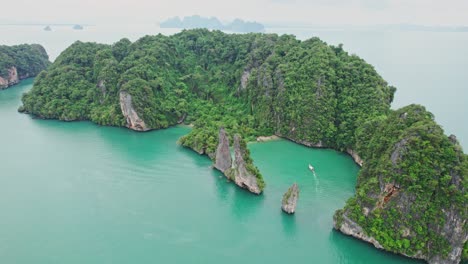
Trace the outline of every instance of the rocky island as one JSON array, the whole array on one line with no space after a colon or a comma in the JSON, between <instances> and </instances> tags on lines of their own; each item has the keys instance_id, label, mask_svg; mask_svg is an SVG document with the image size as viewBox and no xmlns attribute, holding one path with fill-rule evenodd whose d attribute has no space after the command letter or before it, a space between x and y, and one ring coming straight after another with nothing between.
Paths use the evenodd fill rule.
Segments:
<instances>
[{"instance_id":1,"label":"rocky island","mask_svg":"<svg viewBox=\"0 0 468 264\"><path fill-rule=\"evenodd\" d=\"M170 18L160 23L160 28L180 28L187 29L204 28L214 30L225 30L244 33L255 32L257 33L266 31L263 25L257 22L248 22L240 19L236 19L229 23L223 24L218 18L214 17L207 18L196 15L181 18L177 17Z\"/></svg>"},{"instance_id":2,"label":"rocky island","mask_svg":"<svg viewBox=\"0 0 468 264\"><path fill-rule=\"evenodd\" d=\"M23 96L21 110L39 117L66 120L89 120L101 125L124 126L137 131L165 128L183 122L194 125L190 133L179 140L181 144L209 157L214 161L214 166L238 185L256 193L262 190L259 173L253 164L244 140L251 141L262 135L276 135L307 146L332 148L350 154L362 167L358 176L356 193L334 217L334 225L337 230L371 243L381 249L434 263L458 263L467 251L467 188L468 160L454 136L446 136L431 114L423 106L412 105L396 110L390 108L396 89L386 83L373 67L357 56L348 54L341 45L331 46L317 38L301 41L290 35L262 34L229 35L219 31L187 30L171 36L146 36L133 43L125 38L112 45L76 42L61 54L49 69L38 76L32 89ZM234 160L228 154L229 142L234 142Z\"/></svg>"},{"instance_id":3,"label":"rocky island","mask_svg":"<svg viewBox=\"0 0 468 264\"><path fill-rule=\"evenodd\" d=\"M298 186L295 182L286 192L283 196L282 203L282 207L281 207L284 212L288 214L294 214L296 209L297 203L299 196L299 188Z\"/></svg>"},{"instance_id":4,"label":"rocky island","mask_svg":"<svg viewBox=\"0 0 468 264\"><path fill-rule=\"evenodd\" d=\"M468 170L466 159L457 140L453 135L449 137L444 136L442 128L436 124L432 115L423 106L411 105L393 112L385 119L373 121L359 133L369 136L366 144L360 144L357 148L366 162L359 175L356 191L357 195L348 201L345 208L336 212L334 218L334 225L337 230L371 243L376 247L415 258L423 259L431 263L460 263L461 254L468 235L466 229L467 216L466 177Z\"/></svg>"},{"instance_id":5,"label":"rocky island","mask_svg":"<svg viewBox=\"0 0 468 264\"><path fill-rule=\"evenodd\" d=\"M20 82L22 80L27 78L34 77L47 68L50 64L47 53L41 45L35 44L27 45L29 44L22 44L24 45L8 46L0 45L0 90L5 89Z\"/></svg>"},{"instance_id":6,"label":"rocky island","mask_svg":"<svg viewBox=\"0 0 468 264\"><path fill-rule=\"evenodd\" d=\"M76 24L74 25L73 25L72 29L77 30L83 30L84 28L82 25Z\"/></svg>"}]
</instances>

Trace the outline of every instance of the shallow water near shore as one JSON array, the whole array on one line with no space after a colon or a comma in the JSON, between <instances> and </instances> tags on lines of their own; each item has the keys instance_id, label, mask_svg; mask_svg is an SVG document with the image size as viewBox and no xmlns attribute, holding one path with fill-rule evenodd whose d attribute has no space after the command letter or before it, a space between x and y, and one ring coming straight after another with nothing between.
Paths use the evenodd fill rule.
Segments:
<instances>
[{"instance_id":1,"label":"shallow water near shore","mask_svg":"<svg viewBox=\"0 0 468 264\"><path fill-rule=\"evenodd\" d=\"M312 149L283 140L247 144L255 161L267 183L265 193L260 196L252 195L230 183L218 172L212 169L210 160L176 144L177 139L189 131L189 127L178 127L144 133L135 132L122 128L98 126L89 122L64 122L34 119L17 111L22 93L31 88L32 79L0 92L0 208L2 212L0 219L0 263L255 263L405 263L417 262L378 250L367 244L341 234L332 230L332 216L334 211L342 207L347 199L353 195L358 168L349 156L332 150ZM282 195L293 182L298 182L301 191L296 215L286 216L280 209ZM316 178L308 169L309 162L316 167Z\"/></svg>"}]
</instances>

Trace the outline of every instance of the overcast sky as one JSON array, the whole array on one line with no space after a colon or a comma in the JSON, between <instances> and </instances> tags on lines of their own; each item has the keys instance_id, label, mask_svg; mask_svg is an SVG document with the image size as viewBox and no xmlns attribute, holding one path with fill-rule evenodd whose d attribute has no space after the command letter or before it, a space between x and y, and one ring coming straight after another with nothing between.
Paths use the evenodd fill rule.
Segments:
<instances>
[{"instance_id":1,"label":"overcast sky","mask_svg":"<svg viewBox=\"0 0 468 264\"><path fill-rule=\"evenodd\" d=\"M468 25L468 0L319 0L234 0L230 1L220 0L173 0L167 1L153 0L15 0L0 0L0 4L3 8L0 17L0 23L10 22L79 23L87 23L122 22L126 23L157 22L168 17L198 14L205 16L216 16L227 21L237 17L248 20L253 20L265 23L278 22L283 22L319 25L357 25L398 24L403 23L433 25Z\"/></svg>"}]
</instances>

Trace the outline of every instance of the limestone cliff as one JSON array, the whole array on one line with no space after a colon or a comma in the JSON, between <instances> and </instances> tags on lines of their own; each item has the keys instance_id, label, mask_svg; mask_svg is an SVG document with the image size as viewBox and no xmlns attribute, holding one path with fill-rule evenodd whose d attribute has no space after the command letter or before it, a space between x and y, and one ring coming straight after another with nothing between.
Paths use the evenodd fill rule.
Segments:
<instances>
[{"instance_id":1,"label":"limestone cliff","mask_svg":"<svg viewBox=\"0 0 468 264\"><path fill-rule=\"evenodd\" d=\"M337 211L334 216L334 228L346 234L370 243L379 248L413 258L422 259L430 263L455 264L461 261L463 247L468 238L467 217L468 213L466 193L466 177L468 170L468 160L454 136L446 137L440 126L435 123L433 116L421 106L411 105L395 112L371 128L376 131L366 147L362 149L366 157L375 162L364 162L357 181L356 196L348 200L344 209ZM385 144L374 145L375 140L385 138Z\"/></svg>"},{"instance_id":2,"label":"limestone cliff","mask_svg":"<svg viewBox=\"0 0 468 264\"><path fill-rule=\"evenodd\" d=\"M282 203L282 207L281 207L283 211L289 214L291 214L295 213L295 208L296 210L297 203L299 196L299 189L297 183L294 183L286 192L283 196Z\"/></svg>"},{"instance_id":3,"label":"limestone cliff","mask_svg":"<svg viewBox=\"0 0 468 264\"><path fill-rule=\"evenodd\" d=\"M235 156L232 168L225 171L225 175L230 179L236 183L239 187L246 189L251 192L257 194L261 194L263 187L263 182L260 175L257 170L253 172L254 168L249 156L248 150L245 145L245 143L237 133L234 137L234 150Z\"/></svg>"},{"instance_id":4,"label":"limestone cliff","mask_svg":"<svg viewBox=\"0 0 468 264\"><path fill-rule=\"evenodd\" d=\"M103 104L104 100L105 97L107 93L106 84L105 80L99 80L96 86L99 90L101 94L100 93L99 100L100 104Z\"/></svg>"},{"instance_id":5,"label":"limestone cliff","mask_svg":"<svg viewBox=\"0 0 468 264\"><path fill-rule=\"evenodd\" d=\"M232 160L230 151L229 146L229 139L224 128L220 128L219 133L219 141L215 156L215 162L214 167L224 173L227 170L231 168L232 164Z\"/></svg>"},{"instance_id":6,"label":"limestone cliff","mask_svg":"<svg viewBox=\"0 0 468 264\"><path fill-rule=\"evenodd\" d=\"M10 67L8 70L8 76L4 78L0 76L0 89L5 89L9 87L18 83L19 83L19 79L17 69L16 67Z\"/></svg>"},{"instance_id":7,"label":"limestone cliff","mask_svg":"<svg viewBox=\"0 0 468 264\"><path fill-rule=\"evenodd\" d=\"M132 97L128 92L124 91L120 91L120 104L122 113L124 116L126 120L126 127L127 127L133 130L140 131L145 131L149 130L146 125L145 123L138 115L132 104Z\"/></svg>"},{"instance_id":8,"label":"limestone cliff","mask_svg":"<svg viewBox=\"0 0 468 264\"><path fill-rule=\"evenodd\" d=\"M354 237L372 244L377 248L379 249L383 249L383 248L380 244L375 238L368 236L361 226L360 226L355 222L345 215L335 215L333 223L334 223L334 228L340 231L344 234Z\"/></svg>"},{"instance_id":9,"label":"limestone cliff","mask_svg":"<svg viewBox=\"0 0 468 264\"><path fill-rule=\"evenodd\" d=\"M243 75L242 73L240 84L241 82L240 88L241 90L245 90L247 87L248 82L250 77L251 71L252 70L248 69L244 70Z\"/></svg>"}]
</instances>

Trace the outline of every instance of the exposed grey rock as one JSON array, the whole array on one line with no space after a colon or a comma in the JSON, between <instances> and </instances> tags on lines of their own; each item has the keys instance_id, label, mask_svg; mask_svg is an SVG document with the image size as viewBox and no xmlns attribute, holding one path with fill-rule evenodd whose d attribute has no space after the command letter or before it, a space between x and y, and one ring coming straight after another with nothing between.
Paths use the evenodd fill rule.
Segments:
<instances>
[{"instance_id":1,"label":"exposed grey rock","mask_svg":"<svg viewBox=\"0 0 468 264\"><path fill-rule=\"evenodd\" d=\"M5 78L4 78L0 76L0 89L5 89L9 87L18 83L19 83L19 79L20 79L17 72L17 68L16 67L12 67L8 69L8 76Z\"/></svg>"},{"instance_id":2,"label":"exposed grey rock","mask_svg":"<svg viewBox=\"0 0 468 264\"><path fill-rule=\"evenodd\" d=\"M445 223L440 231L441 235L450 243L452 250L449 252L447 257L443 257L438 255L434 256L427 260L430 264L453 264L460 263L464 244L468 239L468 231L464 227L467 221L466 217L464 217L452 206L446 210L442 209L445 216Z\"/></svg>"},{"instance_id":3,"label":"exposed grey rock","mask_svg":"<svg viewBox=\"0 0 468 264\"><path fill-rule=\"evenodd\" d=\"M338 230L344 234L357 238L370 243L373 244L376 248L383 249L382 245L374 238L367 235L360 225L359 225L352 220L345 215L347 214L340 215L342 219L338 220L337 216L335 214L334 221L334 228Z\"/></svg>"},{"instance_id":4,"label":"exposed grey rock","mask_svg":"<svg viewBox=\"0 0 468 264\"><path fill-rule=\"evenodd\" d=\"M359 156L357 152L352 149L348 148L346 151L353 159L355 162L357 164L362 167L363 163L364 163L363 159Z\"/></svg>"},{"instance_id":5,"label":"exposed grey rock","mask_svg":"<svg viewBox=\"0 0 468 264\"><path fill-rule=\"evenodd\" d=\"M101 104L104 102L104 97L106 96L107 92L105 84L105 80L99 80L97 86L97 88L101 91L101 95L102 95L99 100Z\"/></svg>"},{"instance_id":6,"label":"exposed grey rock","mask_svg":"<svg viewBox=\"0 0 468 264\"><path fill-rule=\"evenodd\" d=\"M232 160L230 151L229 146L229 139L224 128L222 126L219 131L219 141L216 152L215 161L214 167L220 171L224 173L227 169L231 168L232 164Z\"/></svg>"},{"instance_id":7,"label":"exposed grey rock","mask_svg":"<svg viewBox=\"0 0 468 264\"><path fill-rule=\"evenodd\" d=\"M310 142L302 140L299 140L292 137L287 136L283 136L278 134L279 137L282 137L299 144L304 145L308 147L317 148L325 148L327 147L320 139L319 141L314 143L315 142ZM292 128L292 132L294 132L295 128Z\"/></svg>"},{"instance_id":8,"label":"exposed grey rock","mask_svg":"<svg viewBox=\"0 0 468 264\"><path fill-rule=\"evenodd\" d=\"M447 221L443 228L443 233L448 240L452 247L452 250L447 257L441 257L440 255L430 256L424 255L420 250L413 255L401 254L407 257L426 260L430 264L455 264L460 263L463 248L463 244L467 239L467 232L462 230L467 219L462 220L456 213L456 210L445 212ZM352 220L344 213L342 214L335 214L334 219L334 228L344 234L354 237L372 244L379 249L384 249L380 243L375 238L368 236L362 228L357 223ZM410 228L403 227L403 237L411 236Z\"/></svg>"},{"instance_id":9,"label":"exposed grey rock","mask_svg":"<svg viewBox=\"0 0 468 264\"><path fill-rule=\"evenodd\" d=\"M258 194L262 192L258 184L256 176L249 172L246 166L246 163L244 158L246 151L242 145L241 147L241 138L237 133L234 137L234 150L235 156L233 164L233 167L225 171L225 176L234 181L239 187L246 189L253 193Z\"/></svg>"},{"instance_id":10,"label":"exposed grey rock","mask_svg":"<svg viewBox=\"0 0 468 264\"><path fill-rule=\"evenodd\" d=\"M297 207L297 201L299 197L299 189L297 183L294 183L286 192L283 196L282 203L282 207L281 207L283 211L289 214L291 214L295 213L296 205Z\"/></svg>"},{"instance_id":11,"label":"exposed grey rock","mask_svg":"<svg viewBox=\"0 0 468 264\"><path fill-rule=\"evenodd\" d=\"M402 139L402 140L398 142L395 146L394 150L391 155L391 160L394 167L401 158L406 145L408 141L407 139Z\"/></svg>"},{"instance_id":12,"label":"exposed grey rock","mask_svg":"<svg viewBox=\"0 0 468 264\"><path fill-rule=\"evenodd\" d=\"M139 117L137 112L136 111L133 107L132 102L132 97L128 92L124 91L120 91L120 104L122 113L126 119L126 126L131 129L133 130L140 131L145 131L149 130L146 125L144 121Z\"/></svg>"},{"instance_id":13,"label":"exposed grey rock","mask_svg":"<svg viewBox=\"0 0 468 264\"><path fill-rule=\"evenodd\" d=\"M455 145L459 145L459 143L456 136L452 134L449 136L449 140Z\"/></svg>"},{"instance_id":14,"label":"exposed grey rock","mask_svg":"<svg viewBox=\"0 0 468 264\"><path fill-rule=\"evenodd\" d=\"M265 142L269 141L278 140L279 138L279 137L275 135L270 135L272 136L261 136L257 137L256 141L259 142Z\"/></svg>"},{"instance_id":15,"label":"exposed grey rock","mask_svg":"<svg viewBox=\"0 0 468 264\"><path fill-rule=\"evenodd\" d=\"M285 89L285 83L283 75L279 67L275 70L274 77L274 81L276 84L278 90L278 94L280 94L284 93Z\"/></svg>"},{"instance_id":16,"label":"exposed grey rock","mask_svg":"<svg viewBox=\"0 0 468 264\"><path fill-rule=\"evenodd\" d=\"M241 90L245 90L247 87L248 82L250 77L251 71L251 69L245 69L241 77L241 87L240 85Z\"/></svg>"},{"instance_id":17,"label":"exposed grey rock","mask_svg":"<svg viewBox=\"0 0 468 264\"><path fill-rule=\"evenodd\" d=\"M263 90L263 94L267 97L269 97L273 88L273 81L272 76L269 72L266 66L264 65L259 68L257 74L257 85Z\"/></svg>"}]
</instances>

